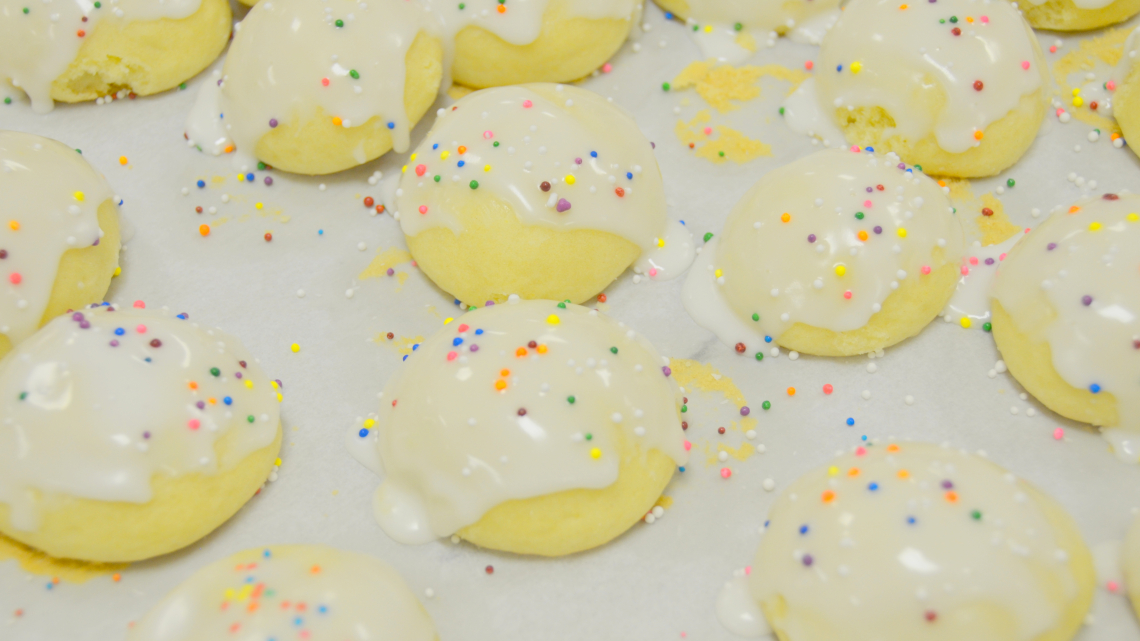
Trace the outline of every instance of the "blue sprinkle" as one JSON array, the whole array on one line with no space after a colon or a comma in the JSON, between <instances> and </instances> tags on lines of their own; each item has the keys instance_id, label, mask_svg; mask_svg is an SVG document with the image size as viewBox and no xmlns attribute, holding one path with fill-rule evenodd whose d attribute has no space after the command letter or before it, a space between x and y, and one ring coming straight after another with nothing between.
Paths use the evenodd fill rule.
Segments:
<instances>
[{"instance_id":1,"label":"blue sprinkle","mask_svg":"<svg viewBox=\"0 0 1140 641\"><path fill-rule=\"evenodd\" d=\"M458 168L459 167L461 167L465 166L465 161L461 160L457 163Z\"/></svg>"},{"instance_id":2,"label":"blue sprinkle","mask_svg":"<svg viewBox=\"0 0 1140 641\"><path fill-rule=\"evenodd\" d=\"M770 336L766 336L765 335L764 340L766 343L770 343L772 342L772 338Z\"/></svg>"},{"instance_id":3,"label":"blue sprinkle","mask_svg":"<svg viewBox=\"0 0 1140 641\"><path fill-rule=\"evenodd\" d=\"M125 330L122 328L116 328L114 331L115 335L120 336L121 336L125 334Z\"/></svg>"},{"instance_id":4,"label":"blue sprinkle","mask_svg":"<svg viewBox=\"0 0 1140 641\"><path fill-rule=\"evenodd\" d=\"M181 313L177 315L177 318L184 320L188 319L188 315L184 313Z\"/></svg>"},{"instance_id":5,"label":"blue sprinkle","mask_svg":"<svg viewBox=\"0 0 1140 641\"><path fill-rule=\"evenodd\" d=\"M369 431L367 428L363 428L359 430L359 436L362 438L368 437Z\"/></svg>"},{"instance_id":6,"label":"blue sprinkle","mask_svg":"<svg viewBox=\"0 0 1140 641\"><path fill-rule=\"evenodd\" d=\"M251 172L252 173L247 173L245 177L248 182L253 182L255 177L253 173Z\"/></svg>"},{"instance_id":7,"label":"blue sprinkle","mask_svg":"<svg viewBox=\"0 0 1140 641\"><path fill-rule=\"evenodd\" d=\"M200 188L204 188L206 183L204 182L206 181L199 179L196 184Z\"/></svg>"},{"instance_id":8,"label":"blue sprinkle","mask_svg":"<svg viewBox=\"0 0 1140 641\"><path fill-rule=\"evenodd\" d=\"M254 577L252 576L247 576L245 580L246 583L248 584L253 583L254 579Z\"/></svg>"},{"instance_id":9,"label":"blue sprinkle","mask_svg":"<svg viewBox=\"0 0 1140 641\"><path fill-rule=\"evenodd\" d=\"M418 349L419 345L420 344L415 344L412 346L412 350L414 351Z\"/></svg>"},{"instance_id":10,"label":"blue sprinkle","mask_svg":"<svg viewBox=\"0 0 1140 641\"><path fill-rule=\"evenodd\" d=\"M1095 384L1089 385L1089 390L1094 394L1098 394L1101 390L1101 386L1098 384L1093 383Z\"/></svg>"},{"instance_id":11,"label":"blue sprinkle","mask_svg":"<svg viewBox=\"0 0 1140 641\"><path fill-rule=\"evenodd\" d=\"M462 337L457 337L453 339L453 346L457 346L461 345L464 342Z\"/></svg>"},{"instance_id":12,"label":"blue sprinkle","mask_svg":"<svg viewBox=\"0 0 1140 641\"><path fill-rule=\"evenodd\" d=\"M764 523L764 527L766 528L769 526L770 522L770 520L766 520Z\"/></svg>"},{"instance_id":13,"label":"blue sprinkle","mask_svg":"<svg viewBox=\"0 0 1140 641\"><path fill-rule=\"evenodd\" d=\"M597 152L596 151L592 151L591 150L590 155L593 158L597 158L598 156Z\"/></svg>"},{"instance_id":14,"label":"blue sprinkle","mask_svg":"<svg viewBox=\"0 0 1140 641\"><path fill-rule=\"evenodd\" d=\"M263 552L263 556L264 558L268 558L272 557L271 550L267 548Z\"/></svg>"},{"instance_id":15,"label":"blue sprinkle","mask_svg":"<svg viewBox=\"0 0 1140 641\"><path fill-rule=\"evenodd\" d=\"M438 143L436 143L432 145L432 149L435 150L437 150L439 146Z\"/></svg>"},{"instance_id":16,"label":"blue sprinkle","mask_svg":"<svg viewBox=\"0 0 1140 641\"><path fill-rule=\"evenodd\" d=\"M627 172L626 175L627 179L628 179L632 180L633 176L632 172Z\"/></svg>"},{"instance_id":17,"label":"blue sprinkle","mask_svg":"<svg viewBox=\"0 0 1140 641\"><path fill-rule=\"evenodd\" d=\"M328 609L327 606L321 605L323 606L319 606L318 611L319 613L323 614L327 613Z\"/></svg>"},{"instance_id":18,"label":"blue sprinkle","mask_svg":"<svg viewBox=\"0 0 1140 641\"><path fill-rule=\"evenodd\" d=\"M387 127L391 130L395 128L395 123L393 122L389 122L388 124L387 122Z\"/></svg>"},{"instance_id":19,"label":"blue sprinkle","mask_svg":"<svg viewBox=\"0 0 1140 641\"><path fill-rule=\"evenodd\" d=\"M683 220L679 220L679 221L682 225L686 225L685 221Z\"/></svg>"},{"instance_id":20,"label":"blue sprinkle","mask_svg":"<svg viewBox=\"0 0 1140 641\"><path fill-rule=\"evenodd\" d=\"M879 488L879 484L878 486L877 482L873 482L868 485L868 489L872 491L877 491Z\"/></svg>"},{"instance_id":21,"label":"blue sprinkle","mask_svg":"<svg viewBox=\"0 0 1140 641\"><path fill-rule=\"evenodd\" d=\"M480 329L476 329L475 331L475 335L482 335L484 331L485 330Z\"/></svg>"},{"instance_id":22,"label":"blue sprinkle","mask_svg":"<svg viewBox=\"0 0 1140 641\"><path fill-rule=\"evenodd\" d=\"M55 587L54 586L52 582L48 582L46 585L46 589L49 590L51 590Z\"/></svg>"},{"instance_id":23,"label":"blue sprinkle","mask_svg":"<svg viewBox=\"0 0 1140 641\"><path fill-rule=\"evenodd\" d=\"M144 360L149 363L149 362L153 362L152 361L151 357L146 357Z\"/></svg>"},{"instance_id":24,"label":"blue sprinkle","mask_svg":"<svg viewBox=\"0 0 1140 641\"><path fill-rule=\"evenodd\" d=\"M402 359L402 361L406 361L408 357L408 355L404 355Z\"/></svg>"},{"instance_id":25,"label":"blue sprinkle","mask_svg":"<svg viewBox=\"0 0 1140 641\"><path fill-rule=\"evenodd\" d=\"M303 624L303 618L301 617L296 617L294 620L294 624L300 628Z\"/></svg>"},{"instance_id":26,"label":"blue sprinkle","mask_svg":"<svg viewBox=\"0 0 1140 641\"><path fill-rule=\"evenodd\" d=\"M870 146L869 146L865 148L865 151L873 153L874 152L874 148Z\"/></svg>"},{"instance_id":27,"label":"blue sprinkle","mask_svg":"<svg viewBox=\"0 0 1140 641\"><path fill-rule=\"evenodd\" d=\"M228 396L227 396L223 398L223 401L225 405L232 405L232 398Z\"/></svg>"},{"instance_id":28,"label":"blue sprinkle","mask_svg":"<svg viewBox=\"0 0 1140 641\"><path fill-rule=\"evenodd\" d=\"M460 300L458 299L454 299L454 304L456 305L460 305Z\"/></svg>"},{"instance_id":29,"label":"blue sprinkle","mask_svg":"<svg viewBox=\"0 0 1140 641\"><path fill-rule=\"evenodd\" d=\"M687 469L683 466L681 466L678 468L679 472L684 473L686 470Z\"/></svg>"},{"instance_id":30,"label":"blue sprinkle","mask_svg":"<svg viewBox=\"0 0 1140 641\"><path fill-rule=\"evenodd\" d=\"M837 65L837 70L838 72L842 72L843 67L842 64L838 64L840 65Z\"/></svg>"},{"instance_id":31,"label":"blue sprinkle","mask_svg":"<svg viewBox=\"0 0 1140 641\"><path fill-rule=\"evenodd\" d=\"M911 525L915 525L916 521L915 517L911 516L910 515L907 519L907 523Z\"/></svg>"},{"instance_id":32,"label":"blue sprinkle","mask_svg":"<svg viewBox=\"0 0 1140 641\"><path fill-rule=\"evenodd\" d=\"M809 531L809 527L805 524L806 525L801 525L800 529L799 527L799 532L801 535L805 535Z\"/></svg>"},{"instance_id":33,"label":"blue sprinkle","mask_svg":"<svg viewBox=\"0 0 1140 641\"><path fill-rule=\"evenodd\" d=\"M867 436L865 435L864 434L861 438L862 441L867 441Z\"/></svg>"},{"instance_id":34,"label":"blue sprinkle","mask_svg":"<svg viewBox=\"0 0 1140 641\"><path fill-rule=\"evenodd\" d=\"M671 12L666 12L664 17L668 20L672 20L674 18L674 14Z\"/></svg>"},{"instance_id":35,"label":"blue sprinkle","mask_svg":"<svg viewBox=\"0 0 1140 641\"><path fill-rule=\"evenodd\" d=\"M318 231L318 235L323 235L323 229L319 229Z\"/></svg>"},{"instance_id":36,"label":"blue sprinkle","mask_svg":"<svg viewBox=\"0 0 1140 641\"><path fill-rule=\"evenodd\" d=\"M855 424L855 420L850 417L846 419L846 423L848 426L852 426Z\"/></svg>"}]
</instances>

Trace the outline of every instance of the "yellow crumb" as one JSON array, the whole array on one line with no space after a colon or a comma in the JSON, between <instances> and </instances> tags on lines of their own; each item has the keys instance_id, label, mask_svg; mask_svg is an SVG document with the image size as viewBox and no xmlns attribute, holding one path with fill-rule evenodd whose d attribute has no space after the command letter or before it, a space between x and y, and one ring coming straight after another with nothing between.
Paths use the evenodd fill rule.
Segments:
<instances>
[{"instance_id":1,"label":"yellow crumb","mask_svg":"<svg viewBox=\"0 0 1140 641\"><path fill-rule=\"evenodd\" d=\"M727 64L717 64L714 60L694 62L679 73L671 84L672 90L682 90L693 88L712 107L721 112L735 110L740 106L735 102L745 102L761 96L761 90L758 84L759 79L766 76L791 83L789 94L809 76L806 72L774 64L759 66L748 65L737 67Z\"/></svg>"},{"instance_id":2,"label":"yellow crumb","mask_svg":"<svg viewBox=\"0 0 1140 641\"><path fill-rule=\"evenodd\" d=\"M412 260L411 254L406 250L398 248L391 248L384 250L377 250L377 254L370 263L357 277L362 280L375 277L386 276L387 269L394 267L397 265L409 262Z\"/></svg>"},{"instance_id":3,"label":"yellow crumb","mask_svg":"<svg viewBox=\"0 0 1140 641\"><path fill-rule=\"evenodd\" d=\"M721 125L710 127L711 115L708 110L700 110L690 122L678 121L674 131L680 141L694 150L697 157L704 158L716 164L731 161L742 164L761 156L772 156L771 146L759 140L752 139L737 130Z\"/></svg>"},{"instance_id":4,"label":"yellow crumb","mask_svg":"<svg viewBox=\"0 0 1140 641\"><path fill-rule=\"evenodd\" d=\"M981 234L981 241L984 246L999 244L1019 233L1021 228L1011 223L1004 211L1003 204L992 193L987 193L982 196L978 215L974 221ZM981 208L988 208L993 211L993 216L986 216L981 212Z\"/></svg>"}]
</instances>

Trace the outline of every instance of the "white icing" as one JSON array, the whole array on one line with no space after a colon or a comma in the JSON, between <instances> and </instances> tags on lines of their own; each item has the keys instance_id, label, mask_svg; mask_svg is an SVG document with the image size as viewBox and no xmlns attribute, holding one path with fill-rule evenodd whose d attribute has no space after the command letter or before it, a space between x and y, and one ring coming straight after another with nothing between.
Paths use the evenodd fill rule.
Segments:
<instances>
[{"instance_id":1,"label":"white icing","mask_svg":"<svg viewBox=\"0 0 1140 641\"><path fill-rule=\"evenodd\" d=\"M752 54L737 43L737 38L742 35L756 42L763 42L769 39L771 31L798 33L797 39L816 45L838 15L839 0L684 0L688 8L687 21L695 40L708 56L713 55L729 62L738 62Z\"/></svg>"},{"instance_id":2,"label":"white icing","mask_svg":"<svg viewBox=\"0 0 1140 641\"><path fill-rule=\"evenodd\" d=\"M1010 315L1017 328L1033 342L1047 341L1051 351L1053 366L1062 379L1075 388L1111 393L1116 400L1119 424L1101 432L1118 444L1117 452L1135 463L1140 454L1136 450L1140 440L1140 212L1140 195L1121 195L1116 200L1098 199L1079 201L1069 211L1056 213L1030 233L1011 251L995 282L992 295Z\"/></svg>"},{"instance_id":3,"label":"white icing","mask_svg":"<svg viewBox=\"0 0 1140 641\"><path fill-rule=\"evenodd\" d=\"M750 594L746 577L735 577L724 585L718 595L716 609L718 620L733 634L746 638L771 637L772 631L757 604Z\"/></svg>"},{"instance_id":4,"label":"white icing","mask_svg":"<svg viewBox=\"0 0 1140 641\"><path fill-rule=\"evenodd\" d=\"M27 94L36 112L45 113L52 110L51 85L75 59L82 45L104 19L119 24L135 21L151 21L165 18L178 19L185 18L197 12L202 0L104 0L99 8L90 0L46 0L22 2L11 0L0 3L0 80L8 79Z\"/></svg>"},{"instance_id":5,"label":"white icing","mask_svg":"<svg viewBox=\"0 0 1140 641\"><path fill-rule=\"evenodd\" d=\"M742 341L751 352L760 347L756 337L769 336L778 341L781 334L796 323L842 332L862 328L904 279L917 279L947 263L957 263L963 249L962 229L945 195L932 179L901 164L894 155L878 156L861 150L823 150L767 173L732 210L718 242L702 250L703 267L691 270L683 297L687 310L699 324L717 333L730 346ZM723 318L728 310L737 320ZM712 304L714 296L724 302Z\"/></svg>"},{"instance_id":6,"label":"white icing","mask_svg":"<svg viewBox=\"0 0 1140 641\"><path fill-rule=\"evenodd\" d=\"M1001 262L1005 260L1007 253L1025 234L1017 233L1002 243L981 247L971 247L963 258L958 285L953 295L942 313L947 320L962 324L963 319L968 319L968 328L983 329L983 325L991 320L990 292L993 281Z\"/></svg>"},{"instance_id":7,"label":"white icing","mask_svg":"<svg viewBox=\"0 0 1140 641\"><path fill-rule=\"evenodd\" d=\"M821 104L815 78L808 78L795 89L785 100L783 104L785 123L795 132L819 139L827 147L843 147L845 143L845 134L834 122L832 108L826 108Z\"/></svg>"},{"instance_id":8,"label":"white icing","mask_svg":"<svg viewBox=\"0 0 1140 641\"><path fill-rule=\"evenodd\" d=\"M69 249L87 247L97 243L101 236L96 210L105 202L114 198L104 178L75 150L53 140L30 134L0 130L0 250L6 253L0 259L0 332L16 343L32 335L39 326L48 304L62 255Z\"/></svg>"},{"instance_id":9,"label":"white icing","mask_svg":"<svg viewBox=\"0 0 1140 641\"><path fill-rule=\"evenodd\" d=\"M128 631L127 641L216 641L220 639L309 639L316 640L433 641L438 638L431 620L398 573L386 563L368 555L347 552L320 545L285 545L244 551L205 566L169 594Z\"/></svg>"},{"instance_id":10,"label":"white icing","mask_svg":"<svg viewBox=\"0 0 1140 641\"><path fill-rule=\"evenodd\" d=\"M369 468L387 474L373 501L380 524L393 539L405 543L419 543L454 534L506 500L531 498L577 488L601 489L617 481L620 437L645 452L654 448L683 465L686 459L685 444L677 412L678 388L668 376L666 363L643 338L614 321L583 307L546 301L519 301L482 308L455 320L420 345L384 389L379 416L353 428L346 438L351 453Z\"/></svg>"},{"instance_id":11,"label":"white icing","mask_svg":"<svg viewBox=\"0 0 1140 641\"><path fill-rule=\"evenodd\" d=\"M921 443L862 448L832 461L831 466L808 473L786 489L769 513L769 521L750 575L751 595L762 604L782 599L788 611L780 621L769 621L793 640L910 641L929 638L1020 641L1039 639L1061 622L1062 612L1078 598L1080 587L1067 560L1088 550L1064 549L1041 504L1026 494L1034 490L997 466L962 452Z\"/></svg>"},{"instance_id":12,"label":"white icing","mask_svg":"<svg viewBox=\"0 0 1140 641\"><path fill-rule=\"evenodd\" d=\"M833 115L841 108L881 107L893 117L896 129L885 133L887 137L896 132L915 142L932 134L941 148L952 153L962 153L982 143L975 135L1016 108L1023 96L1040 90L1047 72L1036 37L1012 4L1004 0L947 0L901 3L894 0L852 0L822 44L815 74L822 108ZM983 89L974 89L979 80Z\"/></svg>"},{"instance_id":13,"label":"white icing","mask_svg":"<svg viewBox=\"0 0 1140 641\"><path fill-rule=\"evenodd\" d=\"M0 500L10 506L13 526L34 532L41 507L53 494L104 501L146 503L152 498L151 479L156 474L218 473L235 467L245 456L272 443L280 426L277 396L268 378L235 338L161 311L100 307L58 317L17 347L0 363ZM224 436L229 437L227 453L220 461L213 445Z\"/></svg>"},{"instance_id":14,"label":"white icing","mask_svg":"<svg viewBox=\"0 0 1140 641\"><path fill-rule=\"evenodd\" d=\"M419 2L404 0L333 0L317 3L306 0L271 0L254 5L236 31L225 62L220 92L207 81L187 124L188 136L205 151L216 153L232 144L240 151L238 162L251 163L258 140L273 128L286 123L297 125L315 116L319 107L328 118L338 118L344 128L362 125L376 116L391 130L394 150L407 151L411 124L404 107L405 57L418 33L436 34L436 26ZM217 119L227 139L218 141ZM367 160L361 147L359 162Z\"/></svg>"},{"instance_id":15,"label":"white icing","mask_svg":"<svg viewBox=\"0 0 1140 641\"><path fill-rule=\"evenodd\" d=\"M448 209L448 202L470 190L473 183L509 204L521 222L560 230L591 229L616 234L643 248L635 268L655 279L678 277L693 259L692 237L680 225L668 225L662 179L651 145L630 116L592 92L564 85L536 84L483 90L469 95L442 113L404 170L396 203L404 233L412 237L431 227L446 227L458 234L464 231L458 217ZM550 184L548 192L539 187L544 181Z\"/></svg>"}]
</instances>

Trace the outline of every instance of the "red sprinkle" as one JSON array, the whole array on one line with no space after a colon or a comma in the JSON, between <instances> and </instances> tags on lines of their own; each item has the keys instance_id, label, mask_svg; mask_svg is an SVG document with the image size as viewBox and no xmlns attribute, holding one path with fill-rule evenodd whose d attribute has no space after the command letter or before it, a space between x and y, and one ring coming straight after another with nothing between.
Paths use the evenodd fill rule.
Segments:
<instances>
[{"instance_id":1,"label":"red sprinkle","mask_svg":"<svg viewBox=\"0 0 1140 641\"><path fill-rule=\"evenodd\" d=\"M267 242L271 242L273 237L271 232L266 232L264 235L264 240Z\"/></svg>"},{"instance_id":2,"label":"red sprinkle","mask_svg":"<svg viewBox=\"0 0 1140 641\"><path fill-rule=\"evenodd\" d=\"M981 91L983 89L984 85L982 81L980 80L976 80L973 84L973 88L977 91Z\"/></svg>"},{"instance_id":3,"label":"red sprinkle","mask_svg":"<svg viewBox=\"0 0 1140 641\"><path fill-rule=\"evenodd\" d=\"M743 353L746 349L746 347L744 343L737 343L735 346L735 351L738 353Z\"/></svg>"},{"instance_id":4,"label":"red sprinkle","mask_svg":"<svg viewBox=\"0 0 1140 641\"><path fill-rule=\"evenodd\" d=\"M993 216L994 213L992 209L988 208L983 208L981 213L985 216Z\"/></svg>"},{"instance_id":5,"label":"red sprinkle","mask_svg":"<svg viewBox=\"0 0 1140 641\"><path fill-rule=\"evenodd\" d=\"M489 575L493 574L494 573L494 569L492 565L487 565L485 568L485 573Z\"/></svg>"},{"instance_id":6,"label":"red sprinkle","mask_svg":"<svg viewBox=\"0 0 1140 641\"><path fill-rule=\"evenodd\" d=\"M719 427L717 431L719 432L717 433L722 435L725 434L726 431L724 427Z\"/></svg>"},{"instance_id":7,"label":"red sprinkle","mask_svg":"<svg viewBox=\"0 0 1140 641\"><path fill-rule=\"evenodd\" d=\"M373 207L374 203L374 199L370 196L366 196L363 200L364 206L369 208Z\"/></svg>"}]
</instances>

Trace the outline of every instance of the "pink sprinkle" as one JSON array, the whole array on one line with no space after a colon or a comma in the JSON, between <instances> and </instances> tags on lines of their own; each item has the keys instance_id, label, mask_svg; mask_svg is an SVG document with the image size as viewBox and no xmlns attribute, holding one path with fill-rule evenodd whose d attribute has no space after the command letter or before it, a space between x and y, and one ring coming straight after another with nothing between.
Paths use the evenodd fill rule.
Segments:
<instances>
[{"instance_id":1,"label":"pink sprinkle","mask_svg":"<svg viewBox=\"0 0 1140 641\"><path fill-rule=\"evenodd\" d=\"M1004 261L1007 255L1006 253L1003 253L999 255L999 261Z\"/></svg>"},{"instance_id":2,"label":"pink sprinkle","mask_svg":"<svg viewBox=\"0 0 1140 641\"><path fill-rule=\"evenodd\" d=\"M429 208L425 205L421 205L418 209L421 214L426 214Z\"/></svg>"},{"instance_id":3,"label":"pink sprinkle","mask_svg":"<svg viewBox=\"0 0 1140 641\"><path fill-rule=\"evenodd\" d=\"M22 275L17 272L13 272L9 277L9 281L13 284L20 284L22 281Z\"/></svg>"},{"instance_id":4,"label":"pink sprinkle","mask_svg":"<svg viewBox=\"0 0 1140 641\"><path fill-rule=\"evenodd\" d=\"M686 451L690 451L692 446L690 442L686 440L685 439L683 446Z\"/></svg>"},{"instance_id":5,"label":"pink sprinkle","mask_svg":"<svg viewBox=\"0 0 1140 641\"><path fill-rule=\"evenodd\" d=\"M466 324L460 324L457 329L459 333L466 332L469 328L470 327Z\"/></svg>"},{"instance_id":6,"label":"pink sprinkle","mask_svg":"<svg viewBox=\"0 0 1140 641\"><path fill-rule=\"evenodd\" d=\"M415 166L415 171L416 175L421 177L425 174L426 170L426 166L422 164Z\"/></svg>"},{"instance_id":7,"label":"pink sprinkle","mask_svg":"<svg viewBox=\"0 0 1140 641\"><path fill-rule=\"evenodd\" d=\"M1059 117L1066 112L1063 108L1058 108L1055 113L1056 116Z\"/></svg>"},{"instance_id":8,"label":"pink sprinkle","mask_svg":"<svg viewBox=\"0 0 1140 641\"><path fill-rule=\"evenodd\" d=\"M612 70L612 65L609 63L607 63L603 65L602 69L603 73L610 73Z\"/></svg>"},{"instance_id":9,"label":"pink sprinkle","mask_svg":"<svg viewBox=\"0 0 1140 641\"><path fill-rule=\"evenodd\" d=\"M860 446L856 448L855 452L856 456L861 457L865 455L866 453L866 449L862 446Z\"/></svg>"},{"instance_id":10,"label":"pink sprinkle","mask_svg":"<svg viewBox=\"0 0 1140 641\"><path fill-rule=\"evenodd\" d=\"M483 135L484 139L492 139L494 135L492 131L488 130L483 132Z\"/></svg>"},{"instance_id":11,"label":"pink sprinkle","mask_svg":"<svg viewBox=\"0 0 1140 641\"><path fill-rule=\"evenodd\" d=\"M923 275L929 275L931 271L931 267L927 265L923 265L920 270Z\"/></svg>"},{"instance_id":12,"label":"pink sprinkle","mask_svg":"<svg viewBox=\"0 0 1140 641\"><path fill-rule=\"evenodd\" d=\"M1062 427L1057 427L1053 432L1053 436L1055 440L1062 440L1064 436L1064 431Z\"/></svg>"},{"instance_id":13,"label":"pink sprinkle","mask_svg":"<svg viewBox=\"0 0 1140 641\"><path fill-rule=\"evenodd\" d=\"M852 295L852 293L850 290L846 290L843 295L845 299L851 299Z\"/></svg>"},{"instance_id":14,"label":"pink sprinkle","mask_svg":"<svg viewBox=\"0 0 1140 641\"><path fill-rule=\"evenodd\" d=\"M809 70L813 70L814 65L813 61L809 60L807 61L806 61L804 65L805 69Z\"/></svg>"},{"instance_id":15,"label":"pink sprinkle","mask_svg":"<svg viewBox=\"0 0 1140 641\"><path fill-rule=\"evenodd\" d=\"M329 87L329 82L330 82L328 78L323 78L321 82L322 85L327 87L328 85Z\"/></svg>"},{"instance_id":16,"label":"pink sprinkle","mask_svg":"<svg viewBox=\"0 0 1140 641\"><path fill-rule=\"evenodd\" d=\"M961 275L966 276L968 276L970 272L969 268L966 266L962 266L960 271Z\"/></svg>"},{"instance_id":17,"label":"pink sprinkle","mask_svg":"<svg viewBox=\"0 0 1140 641\"><path fill-rule=\"evenodd\" d=\"M1106 83L1106 88L1110 91L1114 91L1116 88L1116 82L1111 80Z\"/></svg>"},{"instance_id":18,"label":"pink sprinkle","mask_svg":"<svg viewBox=\"0 0 1140 641\"><path fill-rule=\"evenodd\" d=\"M450 363L450 361L454 361L457 357L458 356L457 352L453 351L452 351L447 354L447 359Z\"/></svg>"},{"instance_id":19,"label":"pink sprinkle","mask_svg":"<svg viewBox=\"0 0 1140 641\"><path fill-rule=\"evenodd\" d=\"M705 127L703 131L706 136L711 134L713 130L712 129L711 127Z\"/></svg>"},{"instance_id":20,"label":"pink sprinkle","mask_svg":"<svg viewBox=\"0 0 1140 641\"><path fill-rule=\"evenodd\" d=\"M830 384L825 384L823 387L823 392L827 395L829 395L833 393L833 386Z\"/></svg>"},{"instance_id":21,"label":"pink sprinkle","mask_svg":"<svg viewBox=\"0 0 1140 641\"><path fill-rule=\"evenodd\" d=\"M980 21L984 24L988 24L989 20L988 16L982 15L984 16L980 16Z\"/></svg>"},{"instance_id":22,"label":"pink sprinkle","mask_svg":"<svg viewBox=\"0 0 1140 641\"><path fill-rule=\"evenodd\" d=\"M970 257L968 262L972 265L976 266L979 262L977 257Z\"/></svg>"},{"instance_id":23,"label":"pink sprinkle","mask_svg":"<svg viewBox=\"0 0 1140 641\"><path fill-rule=\"evenodd\" d=\"M1106 584L1107 589L1111 592L1116 593L1119 588L1119 584L1115 581L1110 580Z\"/></svg>"},{"instance_id":24,"label":"pink sprinkle","mask_svg":"<svg viewBox=\"0 0 1140 641\"><path fill-rule=\"evenodd\" d=\"M720 474L722 478L727 479L731 477L732 473L731 469L725 467L720 470Z\"/></svg>"},{"instance_id":25,"label":"pink sprinkle","mask_svg":"<svg viewBox=\"0 0 1140 641\"><path fill-rule=\"evenodd\" d=\"M869 208L873 206L873 204L871 200L867 200L865 201L864 202L864 207Z\"/></svg>"},{"instance_id":26,"label":"pink sprinkle","mask_svg":"<svg viewBox=\"0 0 1140 641\"><path fill-rule=\"evenodd\" d=\"M1026 60L1027 61L1022 61L1021 66L1023 70L1028 70L1030 67L1030 62Z\"/></svg>"},{"instance_id":27,"label":"pink sprinkle","mask_svg":"<svg viewBox=\"0 0 1140 641\"><path fill-rule=\"evenodd\" d=\"M522 104L524 108L528 108L527 109L531 108L533 104L531 100L527 99L529 100L524 100Z\"/></svg>"},{"instance_id":28,"label":"pink sprinkle","mask_svg":"<svg viewBox=\"0 0 1140 641\"><path fill-rule=\"evenodd\" d=\"M137 300L133 303L133 307L141 309L145 308L145 302L141 300Z\"/></svg>"},{"instance_id":29,"label":"pink sprinkle","mask_svg":"<svg viewBox=\"0 0 1140 641\"><path fill-rule=\"evenodd\" d=\"M859 146L855 145L851 146L851 151L854 153L860 153L861 150Z\"/></svg>"},{"instance_id":30,"label":"pink sprinkle","mask_svg":"<svg viewBox=\"0 0 1140 641\"><path fill-rule=\"evenodd\" d=\"M1057 47L1058 46L1054 45L1049 48L1050 53L1056 53L1057 49Z\"/></svg>"},{"instance_id":31,"label":"pink sprinkle","mask_svg":"<svg viewBox=\"0 0 1140 641\"><path fill-rule=\"evenodd\" d=\"M650 277L655 277L657 274L657 269L655 268L651 268L648 273Z\"/></svg>"},{"instance_id":32,"label":"pink sprinkle","mask_svg":"<svg viewBox=\"0 0 1140 641\"><path fill-rule=\"evenodd\" d=\"M188 422L188 427L192 430L196 430L200 428L200 423L198 419L190 419Z\"/></svg>"},{"instance_id":33,"label":"pink sprinkle","mask_svg":"<svg viewBox=\"0 0 1140 641\"><path fill-rule=\"evenodd\" d=\"M143 324L139 324L136 328L136 332L140 334L143 334L147 332L147 326Z\"/></svg>"},{"instance_id":34,"label":"pink sprinkle","mask_svg":"<svg viewBox=\"0 0 1140 641\"><path fill-rule=\"evenodd\" d=\"M744 568L744 572L745 576L749 576L751 572L751 566L747 566Z\"/></svg>"}]
</instances>

